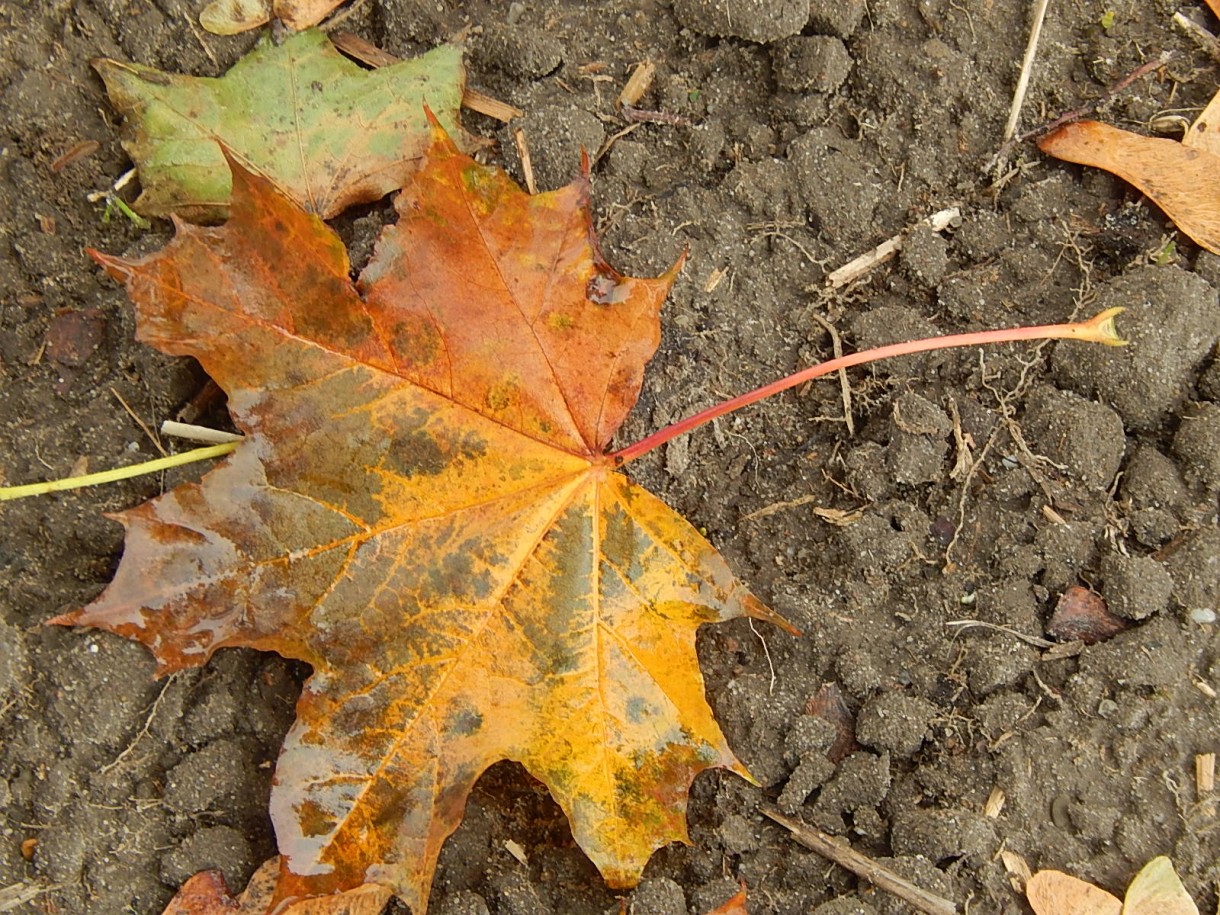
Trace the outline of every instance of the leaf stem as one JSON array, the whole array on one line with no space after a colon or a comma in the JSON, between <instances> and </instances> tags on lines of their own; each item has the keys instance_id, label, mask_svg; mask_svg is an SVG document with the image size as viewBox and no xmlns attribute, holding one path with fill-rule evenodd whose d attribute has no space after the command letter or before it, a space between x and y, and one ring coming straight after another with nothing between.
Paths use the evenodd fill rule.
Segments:
<instances>
[{"instance_id":1,"label":"leaf stem","mask_svg":"<svg viewBox=\"0 0 1220 915\"><path fill-rule=\"evenodd\" d=\"M36 483L0 488L0 502L31 496L107 483L152 473L195 462L223 456L234 450L239 442L226 442L128 466L84 475Z\"/></svg>"},{"instance_id":2,"label":"leaf stem","mask_svg":"<svg viewBox=\"0 0 1220 915\"><path fill-rule=\"evenodd\" d=\"M821 376L846 368L893 357L928 351L986 344L1047 339L1071 339L1114 346L1125 345L1115 329L1114 318L1123 308L1111 308L1086 321L975 332L907 341L854 353L815 365L736 397L724 401L661 429L641 440L609 455L608 462L617 467L636 459L663 444L712 420Z\"/></svg>"}]
</instances>

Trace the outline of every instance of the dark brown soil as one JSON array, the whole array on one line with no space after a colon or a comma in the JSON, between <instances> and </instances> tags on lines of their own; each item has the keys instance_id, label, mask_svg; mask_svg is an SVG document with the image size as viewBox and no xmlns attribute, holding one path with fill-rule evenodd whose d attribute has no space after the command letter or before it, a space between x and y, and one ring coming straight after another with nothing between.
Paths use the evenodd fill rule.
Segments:
<instances>
[{"instance_id":1,"label":"dark brown soil","mask_svg":"<svg viewBox=\"0 0 1220 915\"><path fill-rule=\"evenodd\" d=\"M639 106L678 117L621 135L594 167L596 208L608 258L623 271L654 276L687 247L691 257L668 306L665 338L622 441L832 353L826 320L852 349L917 335L1055 321L1122 304L1123 351L1064 344L933 353L850 373L852 429L838 383L825 381L731 416L642 460L632 473L708 533L743 580L805 632L800 639L744 621L703 630L701 649L710 698L734 748L764 787L719 772L701 776L692 790L691 846L662 849L626 903L636 915L704 913L747 882L752 913L901 913L906 907L796 844L757 809L767 799L979 914L1026 912L997 854L1003 848L1119 891L1149 857L1168 853L1203 911L1215 911L1220 880L1220 810L1195 793L1194 756L1220 750L1220 530L1219 258L1199 250L1119 181L1016 147L1000 182L983 173L999 144L1029 24L1022 0L607 0L366 0L344 26L403 56L469 30L470 84L518 106L541 186L564 184L580 157L623 130L615 99L631 69L648 57L658 76ZM228 649L205 668L155 683L146 650L114 637L41 625L97 595L115 566L123 535L102 513L132 506L199 471L186 471L0 506L0 911L155 915L187 875L215 865L238 886L274 848L266 808L269 779L304 671L273 656ZM256 40L203 35L186 0L34 0L0 7L0 475L12 484L135 462L155 449L117 397L151 425L172 416L204 383L197 366L136 345L126 297L90 264L84 247L129 254L154 250L170 235L165 223L144 232L85 199L128 169L114 118L87 60L102 54L199 75L220 75ZM619 912L619 903L573 844L560 812L521 768L503 764L485 776L442 855L432 909L444 915ZM1220 68L1171 25L1178 3L1052 4L1026 108L1024 127L1086 103L1163 49L1177 56L1105 107L1104 120L1141 131L1162 112L1192 116L1220 85ZM1017 635L1043 637L1060 596L1073 584L1093 589L1129 627L1072 655L1051 660ZM918 231L899 257L843 291L825 291L824 274L886 238L952 203L963 213L950 232ZM856 725L853 752L827 754L835 733L815 712L823 686L836 684ZM520 175L509 131L474 114L466 125L498 140L507 168ZM366 246L384 211L376 206L342 227L354 247ZM56 171L56 158L88 139L99 148ZM983 812L996 788L1007 799L996 817ZM1218 30L1200 3L1186 11Z\"/></svg>"}]
</instances>

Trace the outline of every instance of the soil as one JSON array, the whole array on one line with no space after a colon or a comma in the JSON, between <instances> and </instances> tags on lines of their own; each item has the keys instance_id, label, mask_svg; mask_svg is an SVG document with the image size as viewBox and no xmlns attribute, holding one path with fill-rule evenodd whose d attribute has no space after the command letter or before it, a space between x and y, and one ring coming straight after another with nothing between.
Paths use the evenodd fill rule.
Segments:
<instances>
[{"instance_id":1,"label":"soil","mask_svg":"<svg viewBox=\"0 0 1220 915\"><path fill-rule=\"evenodd\" d=\"M1203 912L1216 910L1220 875L1220 810L1195 790L1195 755L1220 751L1220 533L1216 525L1220 477L1220 258L1200 250L1122 182L1015 146L996 179L984 169L998 149L1029 26L1025 0L530 0L366 0L343 26L404 57L466 31L471 85L518 106L540 187L565 183L585 149L614 144L594 164L596 216L609 260L624 271L655 276L686 249L691 256L667 307L664 339L621 442L832 353L829 323L849 350L919 335L1055 321L1121 304L1125 350L1058 344L921 354L849 373L850 425L840 383L825 380L729 417L638 462L631 473L707 532L742 579L804 632L799 639L743 620L702 630L700 646L708 694L732 745L762 786L716 771L695 781L689 815L693 845L661 849L624 905L636 915L705 913L747 883L752 913L902 913L907 907L798 845L758 810L768 800L978 914L1027 912L997 852L1073 873L1118 893L1148 858L1168 853ZM0 911L154 915L193 871L218 866L236 887L275 849L265 806L273 767L305 668L254 651L224 650L205 668L154 682L148 652L117 637L42 625L99 593L122 551L122 530L103 513L129 507L201 472L193 469L0 506ZM156 451L129 411L151 425L174 415L204 384L199 367L133 343L133 315L122 291L95 270L83 248L130 254L155 250L172 231L161 221L145 232L86 198L128 169L115 118L87 61L99 54L204 76L224 73L256 40L207 36L192 21L202 3L161 0L40 0L0 3L0 474L11 484L130 463ZM502 763L479 782L462 826L444 847L431 905L440 914L618 913L620 902L576 848L558 809L521 768ZM1165 114L1193 116L1218 88L1220 68L1171 24L1178 2L1053 4L1043 33L1022 128L1085 104L1163 49L1176 56L1103 107L1105 121L1145 132ZM1045 637L1058 604L1074 585L1098 594L1118 621L1101 642L1048 653L1020 636ZM842 290L826 289L828 271L950 204L962 212L948 232L915 231L899 257ZM635 64L655 62L657 77L638 107L666 115L624 133L616 96ZM490 158L521 174L509 129L470 113L466 126L499 142ZM352 248L365 251L387 208L373 206L340 221ZM61 156L86 140L98 145L65 165ZM1200 3L1186 11L1216 29Z\"/></svg>"}]
</instances>

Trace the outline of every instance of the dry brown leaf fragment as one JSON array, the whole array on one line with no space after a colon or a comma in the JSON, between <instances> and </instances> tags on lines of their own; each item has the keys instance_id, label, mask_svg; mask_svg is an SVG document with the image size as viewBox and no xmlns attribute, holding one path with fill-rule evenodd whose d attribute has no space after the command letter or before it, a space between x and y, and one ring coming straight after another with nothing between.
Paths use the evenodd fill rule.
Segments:
<instances>
[{"instance_id":1,"label":"dry brown leaf fragment","mask_svg":"<svg viewBox=\"0 0 1220 915\"><path fill-rule=\"evenodd\" d=\"M273 8L274 15L290 28L296 30L302 30L317 24L344 0L275 0Z\"/></svg>"},{"instance_id":2,"label":"dry brown leaf fragment","mask_svg":"<svg viewBox=\"0 0 1220 915\"><path fill-rule=\"evenodd\" d=\"M1062 642L1079 640L1088 646L1107 640L1128 628L1130 623L1110 612L1104 600L1098 595L1080 586L1070 586L1059 598L1047 627L1048 634Z\"/></svg>"},{"instance_id":3,"label":"dry brown leaf fragment","mask_svg":"<svg viewBox=\"0 0 1220 915\"><path fill-rule=\"evenodd\" d=\"M317 24L344 0L274 0L217 0L212 0L199 15L200 23L204 29L214 34L231 35L242 33L266 24L273 16L293 30L300 31Z\"/></svg>"},{"instance_id":4,"label":"dry brown leaf fragment","mask_svg":"<svg viewBox=\"0 0 1220 915\"><path fill-rule=\"evenodd\" d=\"M1191 129L1192 138L1205 135L1205 141L1187 144L1168 139L1145 137L1095 121L1084 120L1070 123L1039 139L1038 146L1042 152L1065 160L1106 170L1135 186L1168 215L1182 232L1212 253L1220 254L1220 157L1209 151L1212 142L1210 129Z\"/></svg>"},{"instance_id":5,"label":"dry brown leaf fragment","mask_svg":"<svg viewBox=\"0 0 1220 915\"><path fill-rule=\"evenodd\" d=\"M235 35L258 27L270 21L272 12L270 0L214 0L201 11L199 18L201 26L208 32L219 35Z\"/></svg>"},{"instance_id":6,"label":"dry brown leaf fragment","mask_svg":"<svg viewBox=\"0 0 1220 915\"><path fill-rule=\"evenodd\" d=\"M1026 896L1036 915L1122 915L1123 903L1115 896L1092 884L1057 870L1040 870L1027 881Z\"/></svg>"},{"instance_id":7,"label":"dry brown leaf fragment","mask_svg":"<svg viewBox=\"0 0 1220 915\"><path fill-rule=\"evenodd\" d=\"M848 755L860 748L855 738L855 718L840 687L835 682L829 682L822 685L816 694L807 701L805 713L821 718L834 726L836 733L835 740L826 751L826 758L836 764Z\"/></svg>"}]
</instances>

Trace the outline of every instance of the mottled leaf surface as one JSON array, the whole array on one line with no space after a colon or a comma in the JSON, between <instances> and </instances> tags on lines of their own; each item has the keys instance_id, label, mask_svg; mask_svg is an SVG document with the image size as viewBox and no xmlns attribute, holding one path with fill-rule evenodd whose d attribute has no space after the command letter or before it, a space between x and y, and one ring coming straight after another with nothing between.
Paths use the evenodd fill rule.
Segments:
<instances>
[{"instance_id":1,"label":"mottled leaf surface","mask_svg":"<svg viewBox=\"0 0 1220 915\"><path fill-rule=\"evenodd\" d=\"M313 29L291 37L278 46L266 43L244 58L221 78L182 76L139 65L102 59L93 62L106 84L111 101L126 118L122 144L138 167L143 190L134 207L147 216L177 215L197 221L215 221L227 215L230 192L230 173L221 144L235 157L271 179L286 195L325 219L354 204L376 199L404 185L430 141L424 110L426 104L460 143L465 144L457 119L465 77L459 47L441 46L417 58L373 71L364 70L341 55L322 33Z\"/></svg>"},{"instance_id":2,"label":"mottled leaf surface","mask_svg":"<svg viewBox=\"0 0 1220 915\"><path fill-rule=\"evenodd\" d=\"M99 257L137 303L140 338L169 353L193 355L228 393L234 420L247 437L233 454L205 477L118 516L128 529L125 555L112 584L93 605L56 621L104 628L149 645L163 674L202 663L221 646L269 649L314 665L276 771L271 809L284 862L277 899L304 897L382 883L422 914L441 843L459 824L471 785L489 765L515 759L546 784L570 820L577 841L614 887L633 886L654 849L686 838L686 795L696 773L716 765L743 773L707 706L693 638L699 625L747 614L774 619L732 576L722 559L689 523L613 468L606 446L639 394L644 366L659 341L659 310L677 268L655 280L624 278L602 261L591 234L586 179L552 193L527 197L504 174L466 159L438 130L424 168L397 201L399 222L386 230L357 285L338 236L263 180L235 167L232 219L222 228L183 226L166 250L138 262Z\"/></svg>"}]
</instances>

